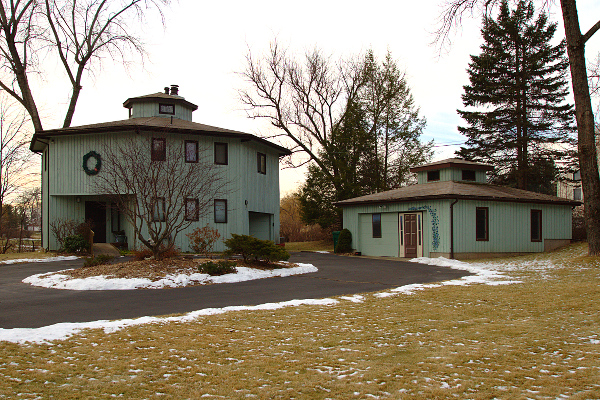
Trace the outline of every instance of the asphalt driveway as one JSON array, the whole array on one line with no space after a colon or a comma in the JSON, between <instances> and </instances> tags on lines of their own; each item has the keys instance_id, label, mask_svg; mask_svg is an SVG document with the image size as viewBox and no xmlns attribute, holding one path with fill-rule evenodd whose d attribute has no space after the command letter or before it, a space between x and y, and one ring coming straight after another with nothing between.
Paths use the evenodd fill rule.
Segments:
<instances>
[{"instance_id":1,"label":"asphalt driveway","mask_svg":"<svg viewBox=\"0 0 600 400\"><path fill-rule=\"evenodd\" d=\"M158 290L148 289L120 291L79 291L39 288L20 282L25 278L34 274L82 266L83 260L43 263L0 265L0 328L34 328L62 322L85 322L105 319L109 320L187 312L205 308L241 305L253 305L297 299L317 298L377 291L415 283L426 283L459 278L470 274L464 271L394 260L362 258L306 252L292 253L291 262L309 263L314 265L320 270L314 273L280 278L272 278L229 284L219 284Z\"/></svg>"}]
</instances>

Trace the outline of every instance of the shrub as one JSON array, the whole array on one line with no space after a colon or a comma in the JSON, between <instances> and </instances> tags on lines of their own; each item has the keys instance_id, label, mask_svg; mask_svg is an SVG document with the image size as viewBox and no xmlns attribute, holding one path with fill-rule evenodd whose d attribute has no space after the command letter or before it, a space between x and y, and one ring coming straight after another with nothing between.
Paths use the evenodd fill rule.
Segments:
<instances>
[{"instance_id":1,"label":"shrub","mask_svg":"<svg viewBox=\"0 0 600 400\"><path fill-rule=\"evenodd\" d=\"M198 268L199 272L202 273L208 274L212 276L216 276L221 275L237 272L236 263L232 261L221 260L216 262L211 261L201 264Z\"/></svg>"},{"instance_id":2,"label":"shrub","mask_svg":"<svg viewBox=\"0 0 600 400\"><path fill-rule=\"evenodd\" d=\"M347 229L343 229L340 233L338 240L337 247L334 249L335 253L348 253L352 252L352 246L351 248L352 241L352 237L351 232Z\"/></svg>"},{"instance_id":3,"label":"shrub","mask_svg":"<svg viewBox=\"0 0 600 400\"><path fill-rule=\"evenodd\" d=\"M232 234L231 238L226 240L225 244L229 249L224 253L228 255L238 254L242 256L244 262L253 261L259 261L272 262L285 260L289 259L290 255L285 249L280 246L275 245L272 241L262 240L246 235L242 235Z\"/></svg>"},{"instance_id":4,"label":"shrub","mask_svg":"<svg viewBox=\"0 0 600 400\"><path fill-rule=\"evenodd\" d=\"M214 245L221 236L217 230L210 228L208 224L204 227L200 228L196 228L193 232L186 235L190 240L190 245L194 252L201 254L208 254L213 251Z\"/></svg>"},{"instance_id":5,"label":"shrub","mask_svg":"<svg viewBox=\"0 0 600 400\"><path fill-rule=\"evenodd\" d=\"M84 267L91 267L99 265L108 264L114 259L114 257L108 255L103 254L93 257L89 257L85 258Z\"/></svg>"},{"instance_id":6,"label":"shrub","mask_svg":"<svg viewBox=\"0 0 600 400\"><path fill-rule=\"evenodd\" d=\"M153 252L149 249L148 248L144 248L140 250L133 250L132 252L134 260L139 261L140 261L144 260L153 256Z\"/></svg>"},{"instance_id":7,"label":"shrub","mask_svg":"<svg viewBox=\"0 0 600 400\"><path fill-rule=\"evenodd\" d=\"M74 253L87 252L90 246L89 242L80 234L77 234L68 236L64 239L63 247L66 252L70 253Z\"/></svg>"}]
</instances>

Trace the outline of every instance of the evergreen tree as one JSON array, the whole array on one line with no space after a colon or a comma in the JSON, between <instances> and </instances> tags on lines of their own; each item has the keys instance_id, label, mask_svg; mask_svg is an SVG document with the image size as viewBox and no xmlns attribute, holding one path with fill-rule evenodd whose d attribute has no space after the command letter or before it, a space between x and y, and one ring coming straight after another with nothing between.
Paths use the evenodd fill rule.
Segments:
<instances>
[{"instance_id":1,"label":"evergreen tree","mask_svg":"<svg viewBox=\"0 0 600 400\"><path fill-rule=\"evenodd\" d=\"M485 43L481 46L481 55L471 56L468 72L471 84L464 86L463 103L469 110L457 111L469 126L457 128L468 138L465 145L456 154L468 160L486 162L497 167L492 180L527 190L539 189L539 183L528 184L531 176L546 172L546 179L551 179L552 168L536 168L545 165L538 160L553 160L564 161L567 166L574 156L574 108L565 101L568 91L566 75L568 71L568 61L565 55L565 41L554 46L550 43L556 31L556 24L548 23L548 16L542 12L534 20L535 12L531 2L521 0L514 11L510 10L505 0L501 4L497 18L484 18L482 32Z\"/></svg>"},{"instance_id":2,"label":"evergreen tree","mask_svg":"<svg viewBox=\"0 0 600 400\"><path fill-rule=\"evenodd\" d=\"M299 196L302 220L308 224L318 223L324 228L341 229L342 211L331 203L402 186L410 182L410 167L431 160L433 142L422 144L419 139L426 122L419 114L403 74L400 73L396 64L389 53L383 63L379 64L375 59L372 52L368 52L365 61L366 82L357 101L347 104L347 111L333 130L329 143L317 153L321 161L321 166L311 165L308 170L306 182L300 190Z\"/></svg>"}]
</instances>

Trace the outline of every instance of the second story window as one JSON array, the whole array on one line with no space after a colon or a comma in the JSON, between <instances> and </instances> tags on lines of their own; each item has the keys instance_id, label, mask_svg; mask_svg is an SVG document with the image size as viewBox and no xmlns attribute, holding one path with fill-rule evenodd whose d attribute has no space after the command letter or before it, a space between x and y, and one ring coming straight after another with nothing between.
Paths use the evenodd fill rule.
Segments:
<instances>
[{"instance_id":1,"label":"second story window","mask_svg":"<svg viewBox=\"0 0 600 400\"><path fill-rule=\"evenodd\" d=\"M227 165L228 163L228 145L227 143L223 143L215 142L214 145L214 163L218 165Z\"/></svg>"},{"instance_id":2,"label":"second story window","mask_svg":"<svg viewBox=\"0 0 600 400\"><path fill-rule=\"evenodd\" d=\"M159 104L159 114L175 115L175 105L171 104L161 104L163 103Z\"/></svg>"},{"instance_id":3,"label":"second story window","mask_svg":"<svg viewBox=\"0 0 600 400\"><path fill-rule=\"evenodd\" d=\"M198 161L198 143L199 142L195 141L188 140L184 142L185 150L185 162L188 163L197 163Z\"/></svg>"},{"instance_id":4,"label":"second story window","mask_svg":"<svg viewBox=\"0 0 600 400\"><path fill-rule=\"evenodd\" d=\"M166 161L166 138L152 138L151 157L151 161Z\"/></svg>"},{"instance_id":5,"label":"second story window","mask_svg":"<svg viewBox=\"0 0 600 400\"><path fill-rule=\"evenodd\" d=\"M258 173L262 174L266 174L266 154L262 153L258 152L260 153L257 153L257 161Z\"/></svg>"},{"instance_id":6,"label":"second story window","mask_svg":"<svg viewBox=\"0 0 600 400\"><path fill-rule=\"evenodd\" d=\"M164 222L165 220L165 199L162 197L157 197L152 199L152 221L155 222Z\"/></svg>"}]
</instances>

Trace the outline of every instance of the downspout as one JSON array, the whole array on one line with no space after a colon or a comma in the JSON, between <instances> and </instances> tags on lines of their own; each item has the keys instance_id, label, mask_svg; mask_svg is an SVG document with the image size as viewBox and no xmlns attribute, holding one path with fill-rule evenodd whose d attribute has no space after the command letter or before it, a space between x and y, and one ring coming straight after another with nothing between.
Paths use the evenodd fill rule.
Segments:
<instances>
[{"instance_id":1,"label":"downspout","mask_svg":"<svg viewBox=\"0 0 600 400\"><path fill-rule=\"evenodd\" d=\"M454 230L453 221L453 209L454 205L458 202L458 199L455 199L450 205L450 259L454 259L454 241L453 234Z\"/></svg>"}]
</instances>

